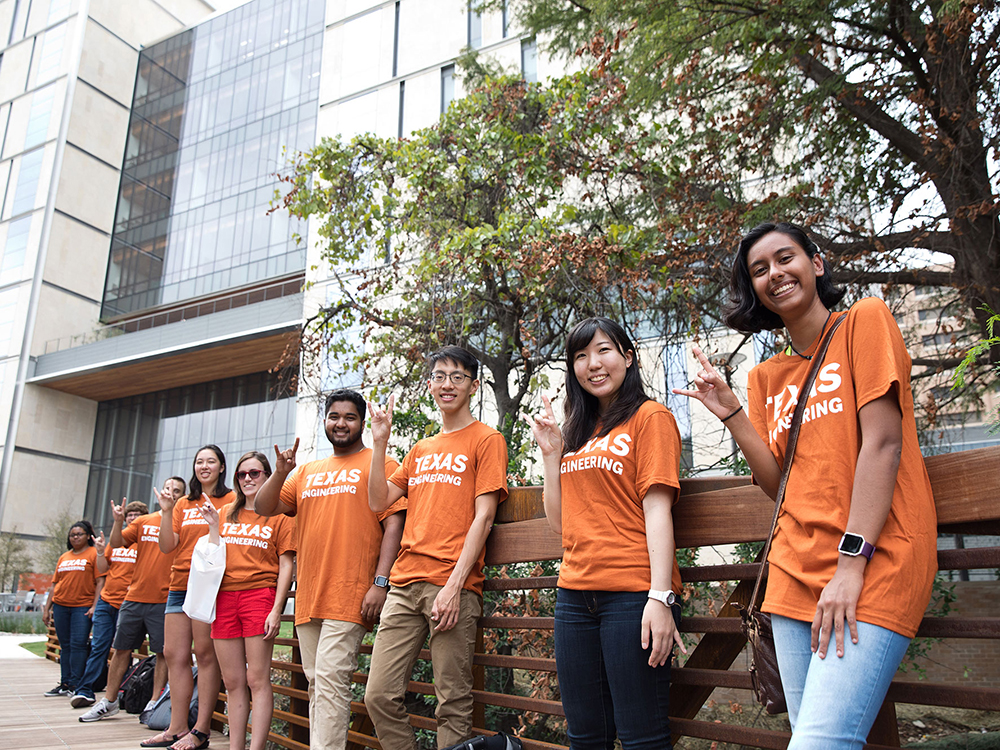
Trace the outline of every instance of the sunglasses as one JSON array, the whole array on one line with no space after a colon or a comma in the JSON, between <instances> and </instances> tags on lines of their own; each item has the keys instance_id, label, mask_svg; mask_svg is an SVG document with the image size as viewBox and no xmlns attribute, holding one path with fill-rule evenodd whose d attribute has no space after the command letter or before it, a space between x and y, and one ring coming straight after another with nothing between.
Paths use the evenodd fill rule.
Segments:
<instances>
[{"instance_id":1,"label":"sunglasses","mask_svg":"<svg viewBox=\"0 0 1000 750\"><path fill-rule=\"evenodd\" d=\"M242 481L248 477L255 480L261 476L264 472L258 469L252 469L244 471L237 471L236 476L237 480Z\"/></svg>"}]
</instances>

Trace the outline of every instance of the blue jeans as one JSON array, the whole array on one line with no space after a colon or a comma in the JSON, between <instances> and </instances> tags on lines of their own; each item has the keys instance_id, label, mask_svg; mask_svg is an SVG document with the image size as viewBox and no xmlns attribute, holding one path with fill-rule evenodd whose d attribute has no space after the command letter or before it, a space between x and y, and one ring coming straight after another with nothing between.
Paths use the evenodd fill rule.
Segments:
<instances>
[{"instance_id":1,"label":"blue jeans","mask_svg":"<svg viewBox=\"0 0 1000 750\"><path fill-rule=\"evenodd\" d=\"M611 750L617 734L624 750L644 748L662 750L671 746L668 713L671 657L664 666L653 668L648 665L649 650L641 648L641 619L647 600L647 592L580 591L558 588L555 618L555 651L560 690L568 725L571 750ZM675 623L679 618L679 606L673 608Z\"/></svg>"},{"instance_id":2,"label":"blue jeans","mask_svg":"<svg viewBox=\"0 0 1000 750\"><path fill-rule=\"evenodd\" d=\"M107 664L108 655L115 634L119 610L100 598L94 612L90 654L85 666L82 677L76 686L76 692L91 698L95 697L93 687L94 683L98 680Z\"/></svg>"},{"instance_id":3,"label":"blue jeans","mask_svg":"<svg viewBox=\"0 0 1000 750\"><path fill-rule=\"evenodd\" d=\"M60 645L61 684L73 690L81 680L88 655L87 641L91 627L91 621L86 613L89 607L69 607L54 603L52 609L55 628Z\"/></svg>"},{"instance_id":4,"label":"blue jeans","mask_svg":"<svg viewBox=\"0 0 1000 750\"><path fill-rule=\"evenodd\" d=\"M844 656L837 658L832 636L825 660L811 652L811 623L772 614L772 625L781 679L793 732L788 750L861 750L893 678L910 642L909 638L872 624L857 622L858 644L851 643L849 631L845 631Z\"/></svg>"}]
</instances>

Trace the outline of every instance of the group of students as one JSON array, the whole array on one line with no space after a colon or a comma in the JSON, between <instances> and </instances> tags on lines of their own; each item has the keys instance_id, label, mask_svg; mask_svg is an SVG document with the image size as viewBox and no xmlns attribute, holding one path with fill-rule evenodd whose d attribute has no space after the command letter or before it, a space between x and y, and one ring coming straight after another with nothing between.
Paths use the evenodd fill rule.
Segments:
<instances>
[{"instance_id":1,"label":"group of students","mask_svg":"<svg viewBox=\"0 0 1000 750\"><path fill-rule=\"evenodd\" d=\"M190 649L194 640L200 695L216 694L220 662L228 693L231 726L245 726L247 685L254 698L252 748L263 747L271 708L268 663L297 548L295 624L309 687L311 748L344 748L350 719L351 681L362 636L379 621L364 700L382 748L408 750L417 747L403 700L415 660L427 641L437 697L438 747L448 747L472 735L472 664L477 620L482 612L484 549L497 507L507 498L507 446L501 434L472 417L471 400L479 386L477 360L460 347L445 347L429 357L427 386L440 414L441 432L417 442L400 465L387 455L394 403L368 405L354 390L335 391L326 400L323 423L334 454L297 467L297 445L275 452L274 473L263 453L246 454L236 466L236 495L224 485L225 457L212 445L198 451L188 496L164 487L157 554L174 556L166 609L166 651L176 712L169 729L142 744L148 747L200 748L206 745L212 702L206 700L188 736L186 699L191 695ZM785 328L789 346L751 371L745 405L696 346L700 368L691 387L673 392L699 400L729 428L763 491L776 496L792 410L800 398L809 404L772 545L763 611L771 613L779 667L793 732L789 748L860 748L929 599L935 569L936 517L930 486L917 441L908 355L894 318L881 300L864 298L842 313L833 310L843 297L820 250L800 226L762 223L742 240L733 260L727 323L741 333ZM635 346L622 326L603 317L577 323L566 341L565 416L561 428L547 397L532 430L542 456L545 517L563 541L555 617L556 665L572 750L610 748L617 737L625 749L670 747L668 696L673 648L686 649L679 634L681 578L676 558L671 508L679 491L680 436L671 412L645 394ZM77 616L62 611L90 603L81 589L65 585L66 598L57 585L91 564L97 577L93 531L85 521L74 526L56 576L55 619L64 645L64 687L77 680ZM227 568L212 629L182 614L191 549L205 533L227 540ZM823 335L843 316L811 392L800 392ZM119 529L130 506L116 509L111 545L147 538L127 531L158 515L144 516ZM115 656L132 642L122 633L131 586L120 613ZM369 409L372 448L361 438ZM247 550L230 569L228 548ZM230 747L243 748L241 732Z\"/></svg>"}]
</instances>

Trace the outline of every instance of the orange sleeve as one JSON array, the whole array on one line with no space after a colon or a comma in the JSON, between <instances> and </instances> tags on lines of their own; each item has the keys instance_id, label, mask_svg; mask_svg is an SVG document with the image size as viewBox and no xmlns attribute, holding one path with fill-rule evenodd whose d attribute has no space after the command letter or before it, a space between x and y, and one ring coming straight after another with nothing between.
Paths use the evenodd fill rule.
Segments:
<instances>
[{"instance_id":1,"label":"orange sleeve","mask_svg":"<svg viewBox=\"0 0 1000 750\"><path fill-rule=\"evenodd\" d=\"M276 549L279 556L289 551L296 552L297 544L297 524L294 518L282 515L278 517L278 532L275 544Z\"/></svg>"},{"instance_id":2,"label":"orange sleeve","mask_svg":"<svg viewBox=\"0 0 1000 750\"><path fill-rule=\"evenodd\" d=\"M414 449L411 448L411 451L407 454L402 463L398 465L392 474L388 476L388 481L394 484L406 493L408 486L408 480L412 470L413 457ZM390 460L387 455L386 462L386 467L387 473Z\"/></svg>"},{"instance_id":3,"label":"orange sleeve","mask_svg":"<svg viewBox=\"0 0 1000 750\"><path fill-rule=\"evenodd\" d=\"M492 432L476 446L477 456L476 473L475 478L476 482L475 493L476 497L499 490L499 503L505 502L507 495L507 483L508 451L506 441L501 433Z\"/></svg>"},{"instance_id":4,"label":"orange sleeve","mask_svg":"<svg viewBox=\"0 0 1000 750\"><path fill-rule=\"evenodd\" d=\"M122 546L127 547L132 545L137 541L139 533L137 529L141 526L137 523L133 523L123 529L121 533L123 544ZM140 518L146 518L144 516Z\"/></svg>"},{"instance_id":5,"label":"orange sleeve","mask_svg":"<svg viewBox=\"0 0 1000 750\"><path fill-rule=\"evenodd\" d=\"M404 496L391 505L388 509L376 515L380 523L388 517L396 513L407 510L408 504L408 499L406 495ZM385 462L385 471L387 477L393 477L400 464L394 459L387 456Z\"/></svg>"},{"instance_id":6,"label":"orange sleeve","mask_svg":"<svg viewBox=\"0 0 1000 750\"><path fill-rule=\"evenodd\" d=\"M856 303L852 310L853 314L850 343L851 373L854 384L856 404L858 409L886 394L895 386L897 398L901 395L900 384L909 380L911 367L909 356L897 324L883 301L876 298L866 298Z\"/></svg>"},{"instance_id":7,"label":"orange sleeve","mask_svg":"<svg viewBox=\"0 0 1000 750\"><path fill-rule=\"evenodd\" d=\"M634 442L636 449L636 494L640 505L650 488L657 484L679 489L679 467L681 452L681 441L679 431L672 415L665 409L656 409L639 426Z\"/></svg>"}]
</instances>

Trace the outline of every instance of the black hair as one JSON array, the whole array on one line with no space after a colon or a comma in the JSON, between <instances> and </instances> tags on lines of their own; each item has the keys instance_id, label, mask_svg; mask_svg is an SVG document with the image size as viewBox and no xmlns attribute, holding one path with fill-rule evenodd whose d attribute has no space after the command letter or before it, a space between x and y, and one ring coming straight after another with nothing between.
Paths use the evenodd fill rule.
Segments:
<instances>
[{"instance_id":1,"label":"black hair","mask_svg":"<svg viewBox=\"0 0 1000 750\"><path fill-rule=\"evenodd\" d=\"M449 345L444 347L433 353L428 357L427 362L428 372L433 371L435 365L440 362L449 360L457 364L464 369L475 379L478 377L478 373L479 363L473 354L460 346Z\"/></svg>"},{"instance_id":2,"label":"black hair","mask_svg":"<svg viewBox=\"0 0 1000 750\"><path fill-rule=\"evenodd\" d=\"M187 489L187 485L186 481L182 478L178 476L170 476L167 481L175 481L179 482L182 486L182 493L181 491L182 496L186 494Z\"/></svg>"},{"instance_id":3,"label":"black hair","mask_svg":"<svg viewBox=\"0 0 1000 750\"><path fill-rule=\"evenodd\" d=\"M339 401L347 401L353 403L356 407L361 420L364 421L366 414L366 402L363 396L359 393L351 389L340 389L332 392L326 397L323 415L325 417L328 413L332 404Z\"/></svg>"},{"instance_id":4,"label":"black hair","mask_svg":"<svg viewBox=\"0 0 1000 750\"><path fill-rule=\"evenodd\" d=\"M217 446L213 444L207 444L199 448L195 455L192 465L192 477L188 485L190 490L187 496L190 499L199 500L203 493L203 489L194 467L198 454L204 450L210 450L215 453L220 463L220 471L216 485L211 497L219 498L225 496L230 490L225 483L226 461L223 451Z\"/></svg>"},{"instance_id":5,"label":"black hair","mask_svg":"<svg viewBox=\"0 0 1000 750\"><path fill-rule=\"evenodd\" d=\"M787 236L803 248L809 258L814 258L821 250L808 236L802 227L787 222L759 224L743 237L733 259L730 280L730 299L724 311L724 321L731 328L744 333L756 333L785 327L778 315L764 306L757 297L747 265L748 253L758 241L768 234L776 232ZM820 300L830 310L841 301L847 291L834 284L831 265L822 255L824 273L816 279L816 287Z\"/></svg>"},{"instance_id":6,"label":"black hair","mask_svg":"<svg viewBox=\"0 0 1000 750\"><path fill-rule=\"evenodd\" d=\"M89 521L85 520L81 520L73 524L72 525L67 532L67 550L72 550L73 548L70 539L70 534L74 528L82 528L86 533L87 546L94 546L94 542L93 538L95 534L93 527Z\"/></svg>"},{"instance_id":7,"label":"black hair","mask_svg":"<svg viewBox=\"0 0 1000 750\"><path fill-rule=\"evenodd\" d=\"M239 458L234 471L234 486L236 497L236 501L230 505L226 520L230 523L234 523L238 521L240 511L245 507L247 500L237 476L241 464L250 459L257 459L262 465L266 476L270 477L272 473L270 465L267 456L261 452L255 451L249 451Z\"/></svg>"},{"instance_id":8,"label":"black hair","mask_svg":"<svg viewBox=\"0 0 1000 750\"><path fill-rule=\"evenodd\" d=\"M629 420L649 397L646 395L639 372L638 361L633 343L622 326L607 318L594 316L577 323L568 335L566 343L566 388L568 397L565 408L566 421L563 430L564 454L576 451L593 436L596 428L600 423L599 437L608 434L611 430ZM598 399L584 390L577 379L574 369L574 355L588 346L598 331L605 333L613 342L623 357L632 351L632 363L627 369L620 389L604 414L600 416Z\"/></svg>"}]
</instances>

